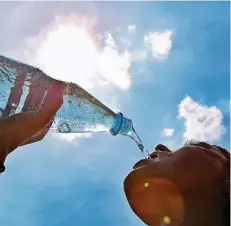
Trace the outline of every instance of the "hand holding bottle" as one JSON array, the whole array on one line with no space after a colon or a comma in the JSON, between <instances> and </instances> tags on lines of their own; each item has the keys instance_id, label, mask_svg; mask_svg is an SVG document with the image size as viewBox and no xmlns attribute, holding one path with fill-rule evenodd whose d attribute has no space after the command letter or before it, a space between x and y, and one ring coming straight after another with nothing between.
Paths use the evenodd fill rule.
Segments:
<instances>
[{"instance_id":1,"label":"hand holding bottle","mask_svg":"<svg viewBox=\"0 0 231 226\"><path fill-rule=\"evenodd\" d=\"M8 154L15 150L17 147L39 141L45 136L53 122L53 118L56 113L59 109L63 102L63 87L61 83L57 81L52 81L48 88L45 96L40 103L36 102L42 106L38 109L34 104L35 110L29 111L16 114L0 119L0 174L5 169L3 164ZM28 99L28 106L33 105L37 97L32 95L29 102ZM37 95L35 91L34 95Z\"/></svg>"}]
</instances>

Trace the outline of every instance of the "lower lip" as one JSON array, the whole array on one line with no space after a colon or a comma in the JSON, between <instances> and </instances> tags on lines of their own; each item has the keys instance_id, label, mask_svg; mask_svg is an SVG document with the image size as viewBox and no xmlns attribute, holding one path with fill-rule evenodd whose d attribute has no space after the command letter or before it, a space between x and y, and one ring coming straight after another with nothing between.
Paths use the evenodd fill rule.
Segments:
<instances>
[{"instance_id":1,"label":"lower lip","mask_svg":"<svg viewBox=\"0 0 231 226\"><path fill-rule=\"evenodd\" d=\"M153 162L154 160L156 162L160 160L159 158L154 158L152 159L143 159L137 162L133 167L133 169L135 169L145 166L151 161Z\"/></svg>"},{"instance_id":2,"label":"lower lip","mask_svg":"<svg viewBox=\"0 0 231 226\"><path fill-rule=\"evenodd\" d=\"M139 168L148 164L146 163L150 161L150 159L148 160L149 159L143 159L141 160L134 165L133 168L134 169L135 169Z\"/></svg>"}]
</instances>

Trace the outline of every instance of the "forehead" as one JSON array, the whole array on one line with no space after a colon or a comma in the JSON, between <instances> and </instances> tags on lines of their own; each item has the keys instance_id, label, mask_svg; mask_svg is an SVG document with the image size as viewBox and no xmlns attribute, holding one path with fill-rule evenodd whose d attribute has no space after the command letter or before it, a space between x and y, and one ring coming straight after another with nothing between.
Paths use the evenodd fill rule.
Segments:
<instances>
[{"instance_id":1,"label":"forehead","mask_svg":"<svg viewBox=\"0 0 231 226\"><path fill-rule=\"evenodd\" d=\"M217 145L212 145L207 142L194 140L189 140L185 142L184 146L202 147L202 148L215 151L219 156L226 159L226 160L230 160L230 151L229 153L226 149L221 147Z\"/></svg>"}]
</instances>

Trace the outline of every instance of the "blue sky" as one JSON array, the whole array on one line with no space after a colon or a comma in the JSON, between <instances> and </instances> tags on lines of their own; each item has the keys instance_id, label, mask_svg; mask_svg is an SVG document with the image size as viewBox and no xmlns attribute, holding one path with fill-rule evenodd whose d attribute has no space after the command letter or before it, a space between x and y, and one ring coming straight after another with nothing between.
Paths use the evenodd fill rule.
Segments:
<instances>
[{"instance_id":1,"label":"blue sky","mask_svg":"<svg viewBox=\"0 0 231 226\"><path fill-rule=\"evenodd\" d=\"M229 35L229 2L125 2L84 2L60 2L40 3L26 2L22 3L10 2L1 2L0 12L1 18L0 23L1 27L0 46L1 54L13 57L18 60L38 66L51 76L73 81L81 85L114 110L120 110L128 117L133 119L136 128L146 147L150 150L160 142L169 145L173 150L180 146L185 139L190 138L205 139L229 148L230 127L229 112L230 89L229 74ZM42 142L21 148L8 157L6 164L7 169L0 179L0 221L2 226L57 226L62 225L139 226L143 225L129 208L122 191L122 181L133 165L142 156L134 142L126 137L113 137L109 134L95 134L87 136L73 135L66 137L50 133ZM84 23L85 30L81 27Z\"/></svg>"}]
</instances>

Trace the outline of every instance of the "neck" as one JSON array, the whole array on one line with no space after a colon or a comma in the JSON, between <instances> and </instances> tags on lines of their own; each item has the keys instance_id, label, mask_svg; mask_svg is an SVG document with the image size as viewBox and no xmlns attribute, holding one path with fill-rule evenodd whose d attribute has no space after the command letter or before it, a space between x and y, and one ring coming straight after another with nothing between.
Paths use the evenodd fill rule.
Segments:
<instances>
[{"instance_id":1,"label":"neck","mask_svg":"<svg viewBox=\"0 0 231 226\"><path fill-rule=\"evenodd\" d=\"M219 226L223 226L222 219L222 212L221 214L222 205L220 201L220 197L211 197L204 195L199 196L201 197L195 197L185 198L186 210L186 211L182 225L183 226L203 226L208 225Z\"/></svg>"}]
</instances>

